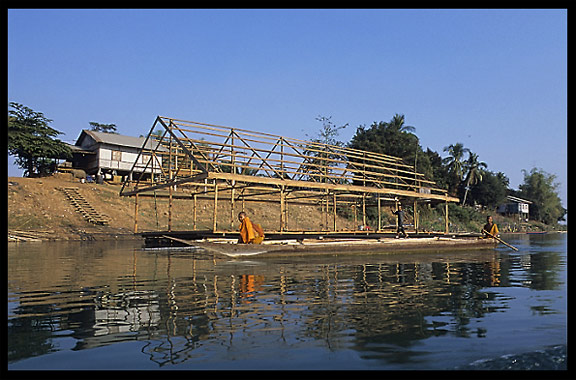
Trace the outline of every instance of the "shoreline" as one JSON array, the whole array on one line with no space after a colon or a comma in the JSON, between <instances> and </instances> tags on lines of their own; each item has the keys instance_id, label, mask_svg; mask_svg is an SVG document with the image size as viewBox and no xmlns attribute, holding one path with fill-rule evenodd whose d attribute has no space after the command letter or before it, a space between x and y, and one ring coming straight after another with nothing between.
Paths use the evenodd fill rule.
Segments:
<instances>
[{"instance_id":1,"label":"shoreline","mask_svg":"<svg viewBox=\"0 0 576 380\"><path fill-rule=\"evenodd\" d=\"M126 240L132 240L136 241L143 240L139 235L121 230L113 229L106 231L92 231L89 229L78 229L74 228L67 231L52 231L44 229L40 230L24 230L8 229L8 243L11 243L50 242L63 241L103 241Z\"/></svg>"},{"instance_id":2,"label":"shoreline","mask_svg":"<svg viewBox=\"0 0 576 380\"><path fill-rule=\"evenodd\" d=\"M142 202L139 212L139 232L134 234L135 212L134 200L119 196L119 184L107 184L80 183L65 174L58 174L53 176L40 178L8 177L8 242L69 241L138 240L142 240L142 233L146 231L156 231L168 221L170 211L165 203L156 203L154 199ZM211 230L213 226L211 200L199 200L197 209L200 216L197 227L190 216L197 210L188 202L181 202L177 208L178 212L172 214L172 231L188 231L195 227L198 230ZM63 192L62 188L73 188L103 217L106 223L92 224L74 205ZM295 206L291 211L291 218L296 221L300 231L312 231L318 227L317 214L299 206ZM276 208L268 207L260 210L247 207L247 211L260 221L263 227L272 230L275 223ZM349 220L339 217L338 222L340 232L349 232L356 226ZM236 228L234 223L222 222L223 230ZM546 228L547 233L567 231ZM220 211L222 215L231 212L223 206ZM543 233L542 228L537 229L531 233ZM474 229L468 225L463 229ZM501 230L502 235L509 233ZM463 233L450 231L456 234ZM461 229L456 225L456 230Z\"/></svg>"},{"instance_id":3,"label":"shoreline","mask_svg":"<svg viewBox=\"0 0 576 380\"><path fill-rule=\"evenodd\" d=\"M105 241L124 240L145 241L145 237L140 233L135 234L122 229L107 227L97 227L75 228L71 227L63 230L35 229L8 229L7 237L9 243L43 242L58 241ZM532 235L535 233L525 232L505 232L500 235ZM547 231L548 234L555 233L565 233L568 231Z\"/></svg>"}]
</instances>

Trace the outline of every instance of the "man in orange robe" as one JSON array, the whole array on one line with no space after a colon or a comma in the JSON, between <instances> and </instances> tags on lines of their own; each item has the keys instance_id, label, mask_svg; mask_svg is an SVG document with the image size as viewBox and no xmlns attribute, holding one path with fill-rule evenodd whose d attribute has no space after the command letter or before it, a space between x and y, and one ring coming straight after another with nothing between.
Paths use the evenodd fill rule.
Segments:
<instances>
[{"instance_id":1,"label":"man in orange robe","mask_svg":"<svg viewBox=\"0 0 576 380\"><path fill-rule=\"evenodd\" d=\"M493 236L497 236L499 235L499 231L497 226L493 221L492 215L487 217L487 222L484 226L483 228L483 232L487 232L491 235ZM486 235L486 237L491 237L488 235Z\"/></svg>"},{"instance_id":2,"label":"man in orange robe","mask_svg":"<svg viewBox=\"0 0 576 380\"><path fill-rule=\"evenodd\" d=\"M238 243L251 244L261 244L264 239L264 235L262 230L259 225L255 226L250 220L247 216L245 212L239 212L238 218L241 223L239 228L240 232L240 237Z\"/></svg>"}]
</instances>

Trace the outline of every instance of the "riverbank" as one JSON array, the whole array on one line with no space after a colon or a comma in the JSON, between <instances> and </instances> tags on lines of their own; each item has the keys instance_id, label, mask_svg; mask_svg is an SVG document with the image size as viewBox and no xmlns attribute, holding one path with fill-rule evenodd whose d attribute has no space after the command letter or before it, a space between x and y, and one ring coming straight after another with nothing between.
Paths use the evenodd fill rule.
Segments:
<instances>
[{"instance_id":1,"label":"riverbank","mask_svg":"<svg viewBox=\"0 0 576 380\"><path fill-rule=\"evenodd\" d=\"M121 184L107 183L102 184L82 183L68 174L58 174L50 177L36 178L8 177L8 241L95 240L140 239L139 235L134 235L134 202L133 198L119 196ZM213 230L213 199L198 199L196 212L197 218L195 226L193 219L194 211L192 201L179 199L173 201L172 218L172 230L178 231L203 230ZM169 213L167 198L142 198L139 202L138 225L138 232L147 231L167 230ZM450 205L450 232L478 232L485 219L485 215L468 208ZM312 206L289 205L287 229L296 227L303 231L317 231L319 210ZM278 223L278 204L261 204L257 206L247 202L245 211L268 231L275 231ZM106 221L105 225L92 224L83 215L77 211L61 188L74 188ZM442 211L432 208L420 210L421 227L429 231L442 231L444 227ZM218 229L236 232L237 226L227 202L218 202L218 215L230 215L229 220L219 222ZM353 220L339 215L337 219L338 229L344 231L356 230ZM523 230L535 232L553 230L553 228L534 222L523 225ZM494 215L502 233L515 224L512 219ZM383 219L395 220L391 214Z\"/></svg>"},{"instance_id":2,"label":"riverbank","mask_svg":"<svg viewBox=\"0 0 576 380\"><path fill-rule=\"evenodd\" d=\"M131 228L130 218L127 214L131 208L129 199L124 199L118 196L119 186L99 185L76 182L67 174L42 178L32 178L8 177L8 241L24 242L35 241L70 240L92 240L133 239L137 238ZM107 225L96 225L89 222L74 207L60 189L67 187L77 187L83 197L109 221Z\"/></svg>"},{"instance_id":3,"label":"riverbank","mask_svg":"<svg viewBox=\"0 0 576 380\"><path fill-rule=\"evenodd\" d=\"M134 235L134 198L120 196L121 183L83 183L68 174L58 174L49 177L37 178L8 177L8 241L91 240L140 239L139 235ZM171 220L173 230L211 230L213 226L213 198L202 199L198 198L196 212L196 226L192 216L195 212L191 200L174 199ZM167 198L140 197L138 210L138 232L148 231L167 230L169 212ZM278 223L278 205L274 204L254 205L247 202L246 210L253 220L257 221L268 231L274 230ZM304 230L313 230L318 228L317 211L315 207L294 205L290 207L289 222ZM92 208L108 222L104 225L97 225L89 222L70 202L62 188L73 188L89 203ZM218 213L222 216L218 228L222 230L237 231L237 219L222 217L232 213L226 202L218 202ZM353 229L353 221L339 216L337 222L341 229Z\"/></svg>"}]
</instances>

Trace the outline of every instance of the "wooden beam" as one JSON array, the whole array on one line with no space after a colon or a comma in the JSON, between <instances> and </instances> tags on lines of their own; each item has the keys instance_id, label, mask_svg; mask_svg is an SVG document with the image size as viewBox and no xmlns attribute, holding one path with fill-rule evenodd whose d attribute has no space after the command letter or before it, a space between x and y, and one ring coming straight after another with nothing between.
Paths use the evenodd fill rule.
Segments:
<instances>
[{"instance_id":1,"label":"wooden beam","mask_svg":"<svg viewBox=\"0 0 576 380\"><path fill-rule=\"evenodd\" d=\"M388 194L410 198L423 198L428 199L443 200L451 202L459 202L460 199L442 194L422 194L418 192L396 189L368 187L354 185L334 184L291 180L279 178L273 178L252 176L240 175L229 173L221 173L209 172L207 178L212 179L235 180L239 182L267 184L280 186L283 185L298 188L307 188L327 190L338 191L345 191L363 193Z\"/></svg>"},{"instance_id":2,"label":"wooden beam","mask_svg":"<svg viewBox=\"0 0 576 380\"><path fill-rule=\"evenodd\" d=\"M121 192L120 195L123 196L131 196L144 192L155 190L186 183L195 181L202 180L208 177L207 173L202 173L197 175L180 179L178 179L161 184L144 187L139 187L131 191Z\"/></svg>"}]
</instances>

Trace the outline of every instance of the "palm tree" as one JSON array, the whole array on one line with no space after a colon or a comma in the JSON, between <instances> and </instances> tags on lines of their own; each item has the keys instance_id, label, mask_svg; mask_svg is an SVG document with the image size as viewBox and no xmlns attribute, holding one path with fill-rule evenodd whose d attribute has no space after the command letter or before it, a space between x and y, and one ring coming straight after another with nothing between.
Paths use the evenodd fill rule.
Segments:
<instances>
[{"instance_id":1,"label":"palm tree","mask_svg":"<svg viewBox=\"0 0 576 380\"><path fill-rule=\"evenodd\" d=\"M467 196L470 186L482 181L483 175L483 169L487 168L487 163L478 161L478 155L469 151L469 155L468 159L465 164L467 171L467 182L464 196L462 204L463 205L465 204Z\"/></svg>"},{"instance_id":2,"label":"palm tree","mask_svg":"<svg viewBox=\"0 0 576 380\"><path fill-rule=\"evenodd\" d=\"M463 170L464 168L463 164L464 154L470 152L469 148L464 148L463 143L455 143L457 144L452 144L446 147L442 150L450 155L443 159L443 164L447 165L448 168L451 173L455 174L458 179L462 180L464 172Z\"/></svg>"},{"instance_id":3,"label":"palm tree","mask_svg":"<svg viewBox=\"0 0 576 380\"><path fill-rule=\"evenodd\" d=\"M415 131L415 127L406 125L404 125L405 120L405 116L403 115L395 114L391 121L387 124L388 128L390 128L397 131L398 132L406 132L411 133Z\"/></svg>"},{"instance_id":4,"label":"palm tree","mask_svg":"<svg viewBox=\"0 0 576 380\"><path fill-rule=\"evenodd\" d=\"M464 174L464 157L465 153L469 153L469 149L464 147L462 143L455 143L457 144L452 144L446 147L442 150L450 154L441 161L446 167L450 175L448 179L448 185L450 191L454 194L456 193L459 186L462 181Z\"/></svg>"}]
</instances>

